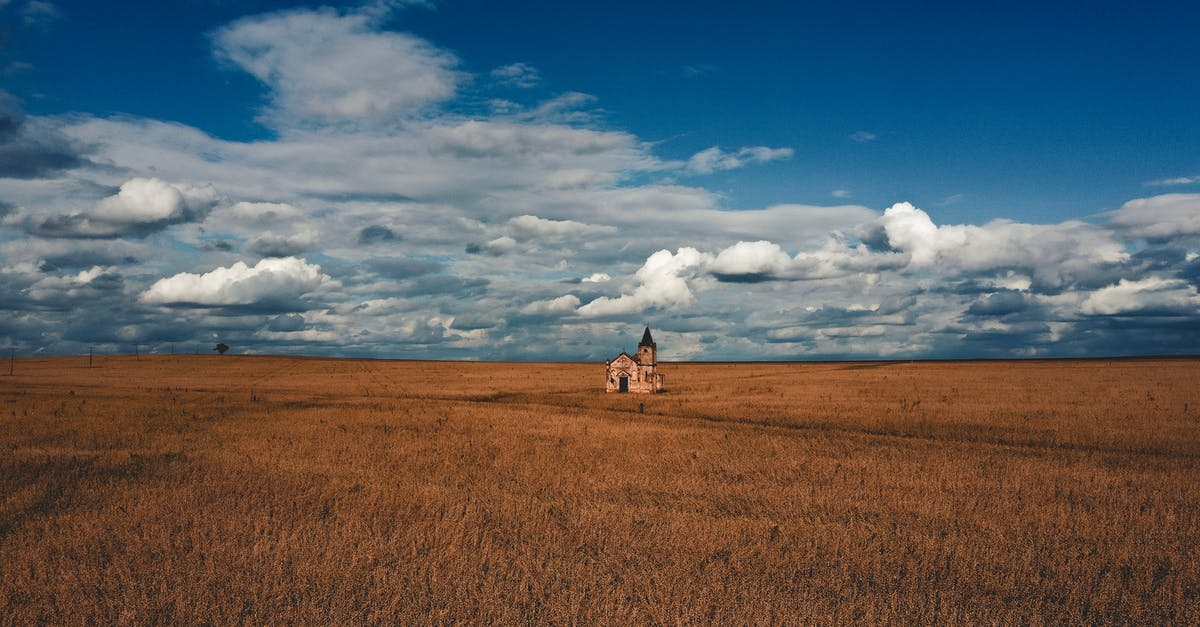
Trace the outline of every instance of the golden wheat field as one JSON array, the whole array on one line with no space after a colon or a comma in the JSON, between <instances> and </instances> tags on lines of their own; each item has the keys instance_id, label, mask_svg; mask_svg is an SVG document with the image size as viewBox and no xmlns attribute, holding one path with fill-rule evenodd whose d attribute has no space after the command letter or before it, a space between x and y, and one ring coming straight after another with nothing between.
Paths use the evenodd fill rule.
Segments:
<instances>
[{"instance_id":1,"label":"golden wheat field","mask_svg":"<svg viewBox=\"0 0 1200 627\"><path fill-rule=\"evenodd\" d=\"M85 358L17 359L14 376L0 376L0 619L4 624L295 623L316 624L542 623L564 624L1200 623L1200 360L738 364L666 364L668 394L604 395L602 364L405 362L238 356L103 357L90 369Z\"/></svg>"}]
</instances>

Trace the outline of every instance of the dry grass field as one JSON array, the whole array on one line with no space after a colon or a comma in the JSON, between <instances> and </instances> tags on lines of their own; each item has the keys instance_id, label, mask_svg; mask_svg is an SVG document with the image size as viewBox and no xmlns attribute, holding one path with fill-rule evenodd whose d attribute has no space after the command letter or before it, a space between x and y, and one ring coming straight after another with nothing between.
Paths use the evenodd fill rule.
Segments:
<instances>
[{"instance_id":1,"label":"dry grass field","mask_svg":"<svg viewBox=\"0 0 1200 627\"><path fill-rule=\"evenodd\" d=\"M15 377L0 376L0 620L5 624L277 623L708 623L1200 624L1200 359L963 363L665 364L669 393L653 397L604 394L602 364L400 362L230 356L105 357L88 369L87 358L17 359Z\"/></svg>"}]
</instances>

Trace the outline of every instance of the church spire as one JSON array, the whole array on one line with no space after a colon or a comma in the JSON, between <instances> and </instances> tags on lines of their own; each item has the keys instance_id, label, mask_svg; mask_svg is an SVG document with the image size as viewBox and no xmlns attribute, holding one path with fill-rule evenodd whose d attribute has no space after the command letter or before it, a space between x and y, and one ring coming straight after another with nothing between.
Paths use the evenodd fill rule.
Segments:
<instances>
[{"instance_id":1,"label":"church spire","mask_svg":"<svg viewBox=\"0 0 1200 627\"><path fill-rule=\"evenodd\" d=\"M645 329L641 342L639 343L639 347L644 346L650 346L655 347L656 345L651 335L648 325Z\"/></svg>"}]
</instances>

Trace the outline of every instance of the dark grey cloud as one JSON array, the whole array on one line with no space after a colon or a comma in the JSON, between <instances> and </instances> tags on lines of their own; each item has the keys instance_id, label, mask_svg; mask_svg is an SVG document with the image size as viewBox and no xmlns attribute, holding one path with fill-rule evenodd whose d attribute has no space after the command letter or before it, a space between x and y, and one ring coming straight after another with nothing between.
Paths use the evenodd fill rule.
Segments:
<instances>
[{"instance_id":1,"label":"dark grey cloud","mask_svg":"<svg viewBox=\"0 0 1200 627\"><path fill-rule=\"evenodd\" d=\"M95 267L73 274L41 269L0 269L0 298L4 302L3 309L11 311L57 311L68 312L77 311L82 307L94 308L101 311L121 308L126 300L124 277L115 272Z\"/></svg>"},{"instance_id":2,"label":"dark grey cloud","mask_svg":"<svg viewBox=\"0 0 1200 627\"><path fill-rule=\"evenodd\" d=\"M272 318L267 325L268 330L281 332L291 332L303 330L306 326L304 316L292 314L290 315L282 315Z\"/></svg>"},{"instance_id":3,"label":"dark grey cloud","mask_svg":"<svg viewBox=\"0 0 1200 627\"><path fill-rule=\"evenodd\" d=\"M83 148L70 140L46 121L33 121L24 114L15 98L4 92L0 92L0 178L34 179L53 176L68 170L85 166L90 163L85 157Z\"/></svg>"},{"instance_id":4,"label":"dark grey cloud","mask_svg":"<svg viewBox=\"0 0 1200 627\"><path fill-rule=\"evenodd\" d=\"M293 235L284 235L266 234L256 238L247 244L246 250L261 257L287 257L299 255L313 248L316 243L314 239L307 234Z\"/></svg>"},{"instance_id":5,"label":"dark grey cloud","mask_svg":"<svg viewBox=\"0 0 1200 627\"><path fill-rule=\"evenodd\" d=\"M37 268L43 272L55 272L64 270L89 268L95 266L129 266L138 264L140 259L130 256L123 256L105 251L83 250L50 255L41 260Z\"/></svg>"},{"instance_id":6,"label":"dark grey cloud","mask_svg":"<svg viewBox=\"0 0 1200 627\"><path fill-rule=\"evenodd\" d=\"M398 241L401 237L388 227L377 225L372 225L362 229L359 233L358 240L360 244L374 244Z\"/></svg>"},{"instance_id":7,"label":"dark grey cloud","mask_svg":"<svg viewBox=\"0 0 1200 627\"><path fill-rule=\"evenodd\" d=\"M471 312L471 313L456 315L453 322L453 328L465 331L483 330L496 328L500 324L501 320L496 316L481 312Z\"/></svg>"},{"instance_id":8,"label":"dark grey cloud","mask_svg":"<svg viewBox=\"0 0 1200 627\"><path fill-rule=\"evenodd\" d=\"M775 274L762 272L752 273L742 273L738 274L714 272L711 274L717 281L725 283L759 283L780 280Z\"/></svg>"},{"instance_id":9,"label":"dark grey cloud","mask_svg":"<svg viewBox=\"0 0 1200 627\"><path fill-rule=\"evenodd\" d=\"M978 316L1002 316L1023 311L1029 307L1026 295L1018 291L1012 290L1003 290L985 296L975 302L968 308L967 313Z\"/></svg>"},{"instance_id":10,"label":"dark grey cloud","mask_svg":"<svg viewBox=\"0 0 1200 627\"><path fill-rule=\"evenodd\" d=\"M88 239L142 238L173 225L202 221L219 200L215 189L210 185L174 184L154 178L133 178L124 182L116 194L101 199L86 211L66 214L27 214L23 220L23 227L29 234L45 238Z\"/></svg>"},{"instance_id":11,"label":"dark grey cloud","mask_svg":"<svg viewBox=\"0 0 1200 627\"><path fill-rule=\"evenodd\" d=\"M143 223L112 223L97 221L82 213L50 216L39 220L35 219L28 221L24 229L31 235L48 238L77 239L114 239L124 237L143 238L170 225L172 222L162 221Z\"/></svg>"}]
</instances>

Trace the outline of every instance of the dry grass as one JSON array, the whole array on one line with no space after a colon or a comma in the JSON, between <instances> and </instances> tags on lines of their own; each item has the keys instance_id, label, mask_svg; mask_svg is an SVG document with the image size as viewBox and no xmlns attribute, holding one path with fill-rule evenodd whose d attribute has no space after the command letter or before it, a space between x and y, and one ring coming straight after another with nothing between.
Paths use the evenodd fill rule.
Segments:
<instances>
[{"instance_id":1,"label":"dry grass","mask_svg":"<svg viewBox=\"0 0 1200 627\"><path fill-rule=\"evenodd\" d=\"M626 623L1200 623L1200 360L1165 360L966 363L667 365L670 393L653 397L603 394L601 365L423 363L247 357L106 358L90 370L85 359L18 360L15 377L0 377L0 623Z\"/></svg>"}]
</instances>

